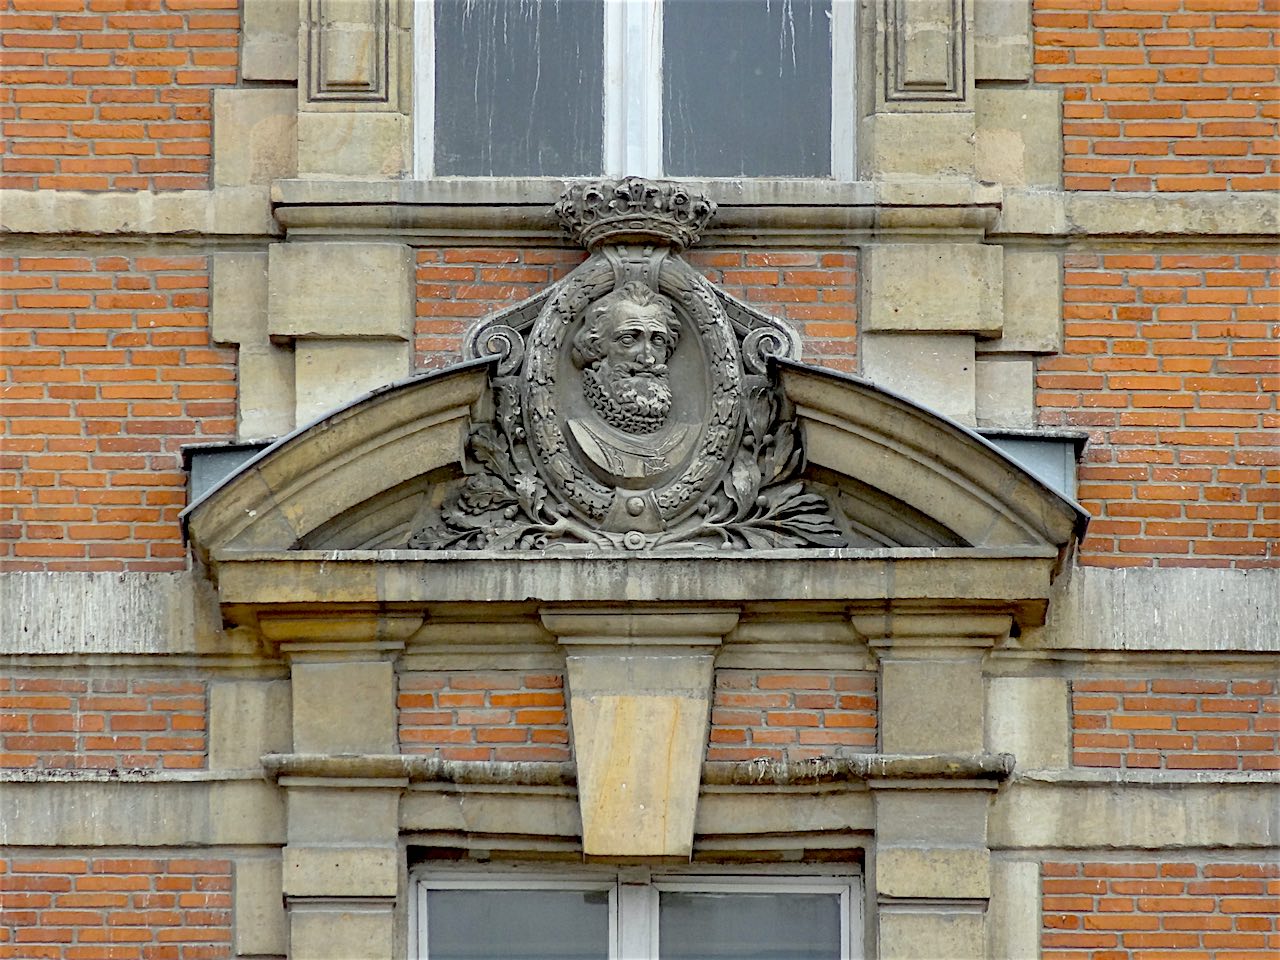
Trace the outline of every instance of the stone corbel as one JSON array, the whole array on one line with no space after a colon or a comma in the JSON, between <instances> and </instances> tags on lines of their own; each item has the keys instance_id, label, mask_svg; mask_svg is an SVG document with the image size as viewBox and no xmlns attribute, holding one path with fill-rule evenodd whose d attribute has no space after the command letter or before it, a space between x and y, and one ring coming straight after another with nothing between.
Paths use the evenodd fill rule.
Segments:
<instances>
[{"instance_id":1,"label":"stone corbel","mask_svg":"<svg viewBox=\"0 0 1280 960\"><path fill-rule=\"evenodd\" d=\"M694 824L708 727L714 658L724 636L738 623L737 609L547 607L541 611L542 622L566 650L567 676L585 857L658 857L687 859L692 855Z\"/></svg>"}]
</instances>

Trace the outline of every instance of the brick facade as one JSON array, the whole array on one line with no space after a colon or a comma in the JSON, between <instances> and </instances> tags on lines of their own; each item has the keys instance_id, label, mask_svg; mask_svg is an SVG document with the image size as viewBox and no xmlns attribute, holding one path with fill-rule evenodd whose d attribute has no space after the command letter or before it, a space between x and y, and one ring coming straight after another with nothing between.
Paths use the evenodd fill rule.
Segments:
<instances>
[{"instance_id":1,"label":"brick facade","mask_svg":"<svg viewBox=\"0 0 1280 960\"><path fill-rule=\"evenodd\" d=\"M195 769L207 766L207 683L200 680L135 678L129 679L75 679L15 676L0 678L0 768L35 770L64 770L89 769L119 771Z\"/></svg>"},{"instance_id":2,"label":"brick facade","mask_svg":"<svg viewBox=\"0 0 1280 960\"><path fill-rule=\"evenodd\" d=\"M210 185L212 88L237 83L240 16L237 0L9 0L0 13L4 45L0 60L0 188L86 191L204 189Z\"/></svg>"},{"instance_id":3,"label":"brick facade","mask_svg":"<svg viewBox=\"0 0 1280 960\"><path fill-rule=\"evenodd\" d=\"M136 856L125 857L18 857L0 861L0 957L15 960L221 960L232 956L232 866L230 860Z\"/></svg>"},{"instance_id":4,"label":"brick facade","mask_svg":"<svg viewBox=\"0 0 1280 960\"><path fill-rule=\"evenodd\" d=\"M235 433L236 393L235 352L213 345L209 331L206 256L155 256L125 251L127 255L25 256L0 259L0 340L7 368L0 376L5 416L0 457L0 568L19 570L177 570L187 565L176 517L186 502L181 446L195 442L230 439Z\"/></svg>"},{"instance_id":5,"label":"brick facade","mask_svg":"<svg viewBox=\"0 0 1280 960\"><path fill-rule=\"evenodd\" d=\"M431 753L447 760L566 761L572 757L562 675L516 671L485 672L418 672L401 675L397 700L401 750L405 753Z\"/></svg>"},{"instance_id":6,"label":"brick facade","mask_svg":"<svg viewBox=\"0 0 1280 960\"><path fill-rule=\"evenodd\" d=\"M1147 680L1077 680L1072 683L1073 763L1079 766L1129 769L1280 770L1280 699L1275 681L1210 679L1155 679Z\"/></svg>"},{"instance_id":7,"label":"brick facade","mask_svg":"<svg viewBox=\"0 0 1280 960\"><path fill-rule=\"evenodd\" d=\"M1280 313L1280 257L1215 251L1190 253L1072 253L1066 255L1063 353L1040 360L1037 399L1042 424L1088 429L1091 440L1086 462L1080 466L1078 497L1095 517L1081 551L1083 562L1111 566L1280 566L1280 413L1275 402L1280 394Z\"/></svg>"},{"instance_id":8,"label":"brick facade","mask_svg":"<svg viewBox=\"0 0 1280 960\"><path fill-rule=\"evenodd\" d=\"M875 749L877 718L876 681L874 675L814 671L802 673L723 669L716 671L707 759L714 761L769 759L801 760L850 752L870 752Z\"/></svg>"},{"instance_id":9,"label":"brick facade","mask_svg":"<svg viewBox=\"0 0 1280 960\"><path fill-rule=\"evenodd\" d=\"M1280 170L1277 166L1277 84L1280 74L1273 45L1277 8L1266 0L1034 0L1036 83L1063 86L1064 186L1067 190L1114 191L1265 191L1280 188Z\"/></svg>"},{"instance_id":10,"label":"brick facade","mask_svg":"<svg viewBox=\"0 0 1280 960\"><path fill-rule=\"evenodd\" d=\"M1042 874L1042 960L1265 960L1280 951L1280 866L1273 863L1165 861L1108 862L1044 862Z\"/></svg>"}]
</instances>

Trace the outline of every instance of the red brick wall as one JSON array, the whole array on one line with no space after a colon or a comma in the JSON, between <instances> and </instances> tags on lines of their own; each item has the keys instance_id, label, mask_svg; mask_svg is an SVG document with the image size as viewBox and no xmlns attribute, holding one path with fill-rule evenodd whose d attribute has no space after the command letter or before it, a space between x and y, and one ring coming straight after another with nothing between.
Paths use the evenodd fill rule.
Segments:
<instances>
[{"instance_id":1,"label":"red brick wall","mask_svg":"<svg viewBox=\"0 0 1280 960\"><path fill-rule=\"evenodd\" d=\"M44 770L73 769L151 770L204 768L207 761L207 685L204 681L171 679L70 679L17 676L0 678L0 768Z\"/></svg>"},{"instance_id":2,"label":"red brick wall","mask_svg":"<svg viewBox=\"0 0 1280 960\"><path fill-rule=\"evenodd\" d=\"M1042 864L1042 960L1263 960L1275 957L1280 949L1280 865L1266 863L1161 862L1056 862Z\"/></svg>"},{"instance_id":3,"label":"red brick wall","mask_svg":"<svg viewBox=\"0 0 1280 960\"><path fill-rule=\"evenodd\" d=\"M721 669L716 674L707 759L713 761L737 761L761 758L797 760L848 752L873 752L876 746L877 728L876 680L874 675L823 671L787 672Z\"/></svg>"},{"instance_id":4,"label":"red brick wall","mask_svg":"<svg viewBox=\"0 0 1280 960\"><path fill-rule=\"evenodd\" d=\"M238 0L7 0L0 9L0 32L4 36L0 59L0 187L22 189L127 190L203 189L209 186L212 87L236 83L240 24Z\"/></svg>"},{"instance_id":5,"label":"red brick wall","mask_svg":"<svg viewBox=\"0 0 1280 960\"><path fill-rule=\"evenodd\" d=\"M1128 191L1273 190L1280 186L1277 129L1280 71L1274 48L1278 7L1275 0L1033 0L1036 83L1063 85L1064 185L1067 189Z\"/></svg>"},{"instance_id":6,"label":"red brick wall","mask_svg":"<svg viewBox=\"0 0 1280 960\"><path fill-rule=\"evenodd\" d=\"M404 753L433 753L446 760L565 761L572 759L562 675L521 671L493 671L485 672L415 672L400 675L398 699L400 744Z\"/></svg>"},{"instance_id":7,"label":"red brick wall","mask_svg":"<svg viewBox=\"0 0 1280 960\"><path fill-rule=\"evenodd\" d=\"M1089 428L1092 442L1080 471L1079 499L1095 517L1081 551L1082 563L1110 566L1280 566L1280 311L1280 257L1215 251L1199 253L1078 253L1065 256L1064 348L1061 355L1041 359L1036 382L1042 424Z\"/></svg>"},{"instance_id":8,"label":"red brick wall","mask_svg":"<svg viewBox=\"0 0 1280 960\"><path fill-rule=\"evenodd\" d=\"M231 863L225 860L132 857L127 859L107 857L41 859L27 856L0 861L0 901L4 922L0 924L0 958L19 960L213 960L231 957Z\"/></svg>"},{"instance_id":9,"label":"red brick wall","mask_svg":"<svg viewBox=\"0 0 1280 960\"><path fill-rule=\"evenodd\" d=\"M847 251L784 252L691 250L686 258L730 294L770 314L789 319L805 338L805 359L849 372L856 370L856 253ZM585 256L581 250L494 248L420 248L417 261L415 365L420 368L442 367L458 358L463 334L470 322L537 293L581 263Z\"/></svg>"},{"instance_id":10,"label":"red brick wall","mask_svg":"<svg viewBox=\"0 0 1280 960\"><path fill-rule=\"evenodd\" d=\"M1118 680L1075 680L1072 685L1073 738L1073 764L1086 767L1237 770L1280 770L1280 699L1275 682L1254 680L1161 679Z\"/></svg>"},{"instance_id":11,"label":"red brick wall","mask_svg":"<svg viewBox=\"0 0 1280 960\"><path fill-rule=\"evenodd\" d=\"M192 442L227 439L235 432L236 385L235 352L211 345L208 317L208 263L204 256L152 256L141 253L130 256L28 256L0 258L0 398L4 399L0 440L0 569L176 570L187 564L176 517L186 501L180 447Z\"/></svg>"}]
</instances>

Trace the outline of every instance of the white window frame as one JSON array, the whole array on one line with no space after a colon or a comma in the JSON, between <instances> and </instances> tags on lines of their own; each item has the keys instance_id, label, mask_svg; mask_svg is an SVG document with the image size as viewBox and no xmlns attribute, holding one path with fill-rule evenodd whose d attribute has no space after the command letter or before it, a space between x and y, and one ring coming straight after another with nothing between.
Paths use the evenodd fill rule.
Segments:
<instances>
[{"instance_id":1,"label":"white window frame","mask_svg":"<svg viewBox=\"0 0 1280 960\"><path fill-rule=\"evenodd\" d=\"M692 867L683 872L653 871L643 867L605 868L553 871L544 868L507 865L483 869L470 865L424 865L413 872L414 895L410 899L410 960L428 960L427 899L430 890L575 890L607 892L609 899L609 960L657 960L659 945L659 897L662 892L737 893L750 892L839 894L841 907L841 960L862 960L863 928L862 877L846 868L826 869L762 865L754 868Z\"/></svg>"},{"instance_id":2,"label":"white window frame","mask_svg":"<svg viewBox=\"0 0 1280 960\"><path fill-rule=\"evenodd\" d=\"M615 177L626 175L663 176L662 71L662 0L604 0L604 175ZM831 176L816 179L848 182L855 180L856 50L856 0L832 0ZM415 176L419 179L434 178L435 70L434 0L414 0L414 58L415 94L413 102Z\"/></svg>"}]
</instances>

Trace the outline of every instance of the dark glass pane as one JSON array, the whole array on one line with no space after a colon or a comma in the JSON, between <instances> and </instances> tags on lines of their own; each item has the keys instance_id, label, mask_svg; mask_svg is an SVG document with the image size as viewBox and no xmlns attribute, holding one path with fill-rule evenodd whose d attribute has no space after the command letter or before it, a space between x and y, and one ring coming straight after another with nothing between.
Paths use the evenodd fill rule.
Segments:
<instances>
[{"instance_id":1,"label":"dark glass pane","mask_svg":"<svg viewBox=\"0 0 1280 960\"><path fill-rule=\"evenodd\" d=\"M660 894L659 960L839 960L841 928L840 897L836 894L747 893L684 893L664 892Z\"/></svg>"},{"instance_id":2,"label":"dark glass pane","mask_svg":"<svg viewBox=\"0 0 1280 960\"><path fill-rule=\"evenodd\" d=\"M675 176L829 176L831 172L831 0L665 0L663 28L663 124L665 173Z\"/></svg>"},{"instance_id":3,"label":"dark glass pane","mask_svg":"<svg viewBox=\"0 0 1280 960\"><path fill-rule=\"evenodd\" d=\"M596 0L437 0L435 7L435 119L434 168L437 175L507 176L599 174L603 169L603 6Z\"/></svg>"},{"instance_id":4,"label":"dark glass pane","mask_svg":"<svg viewBox=\"0 0 1280 960\"><path fill-rule=\"evenodd\" d=\"M608 895L606 891L502 890L428 890L428 960L607 960L609 925Z\"/></svg>"}]
</instances>

